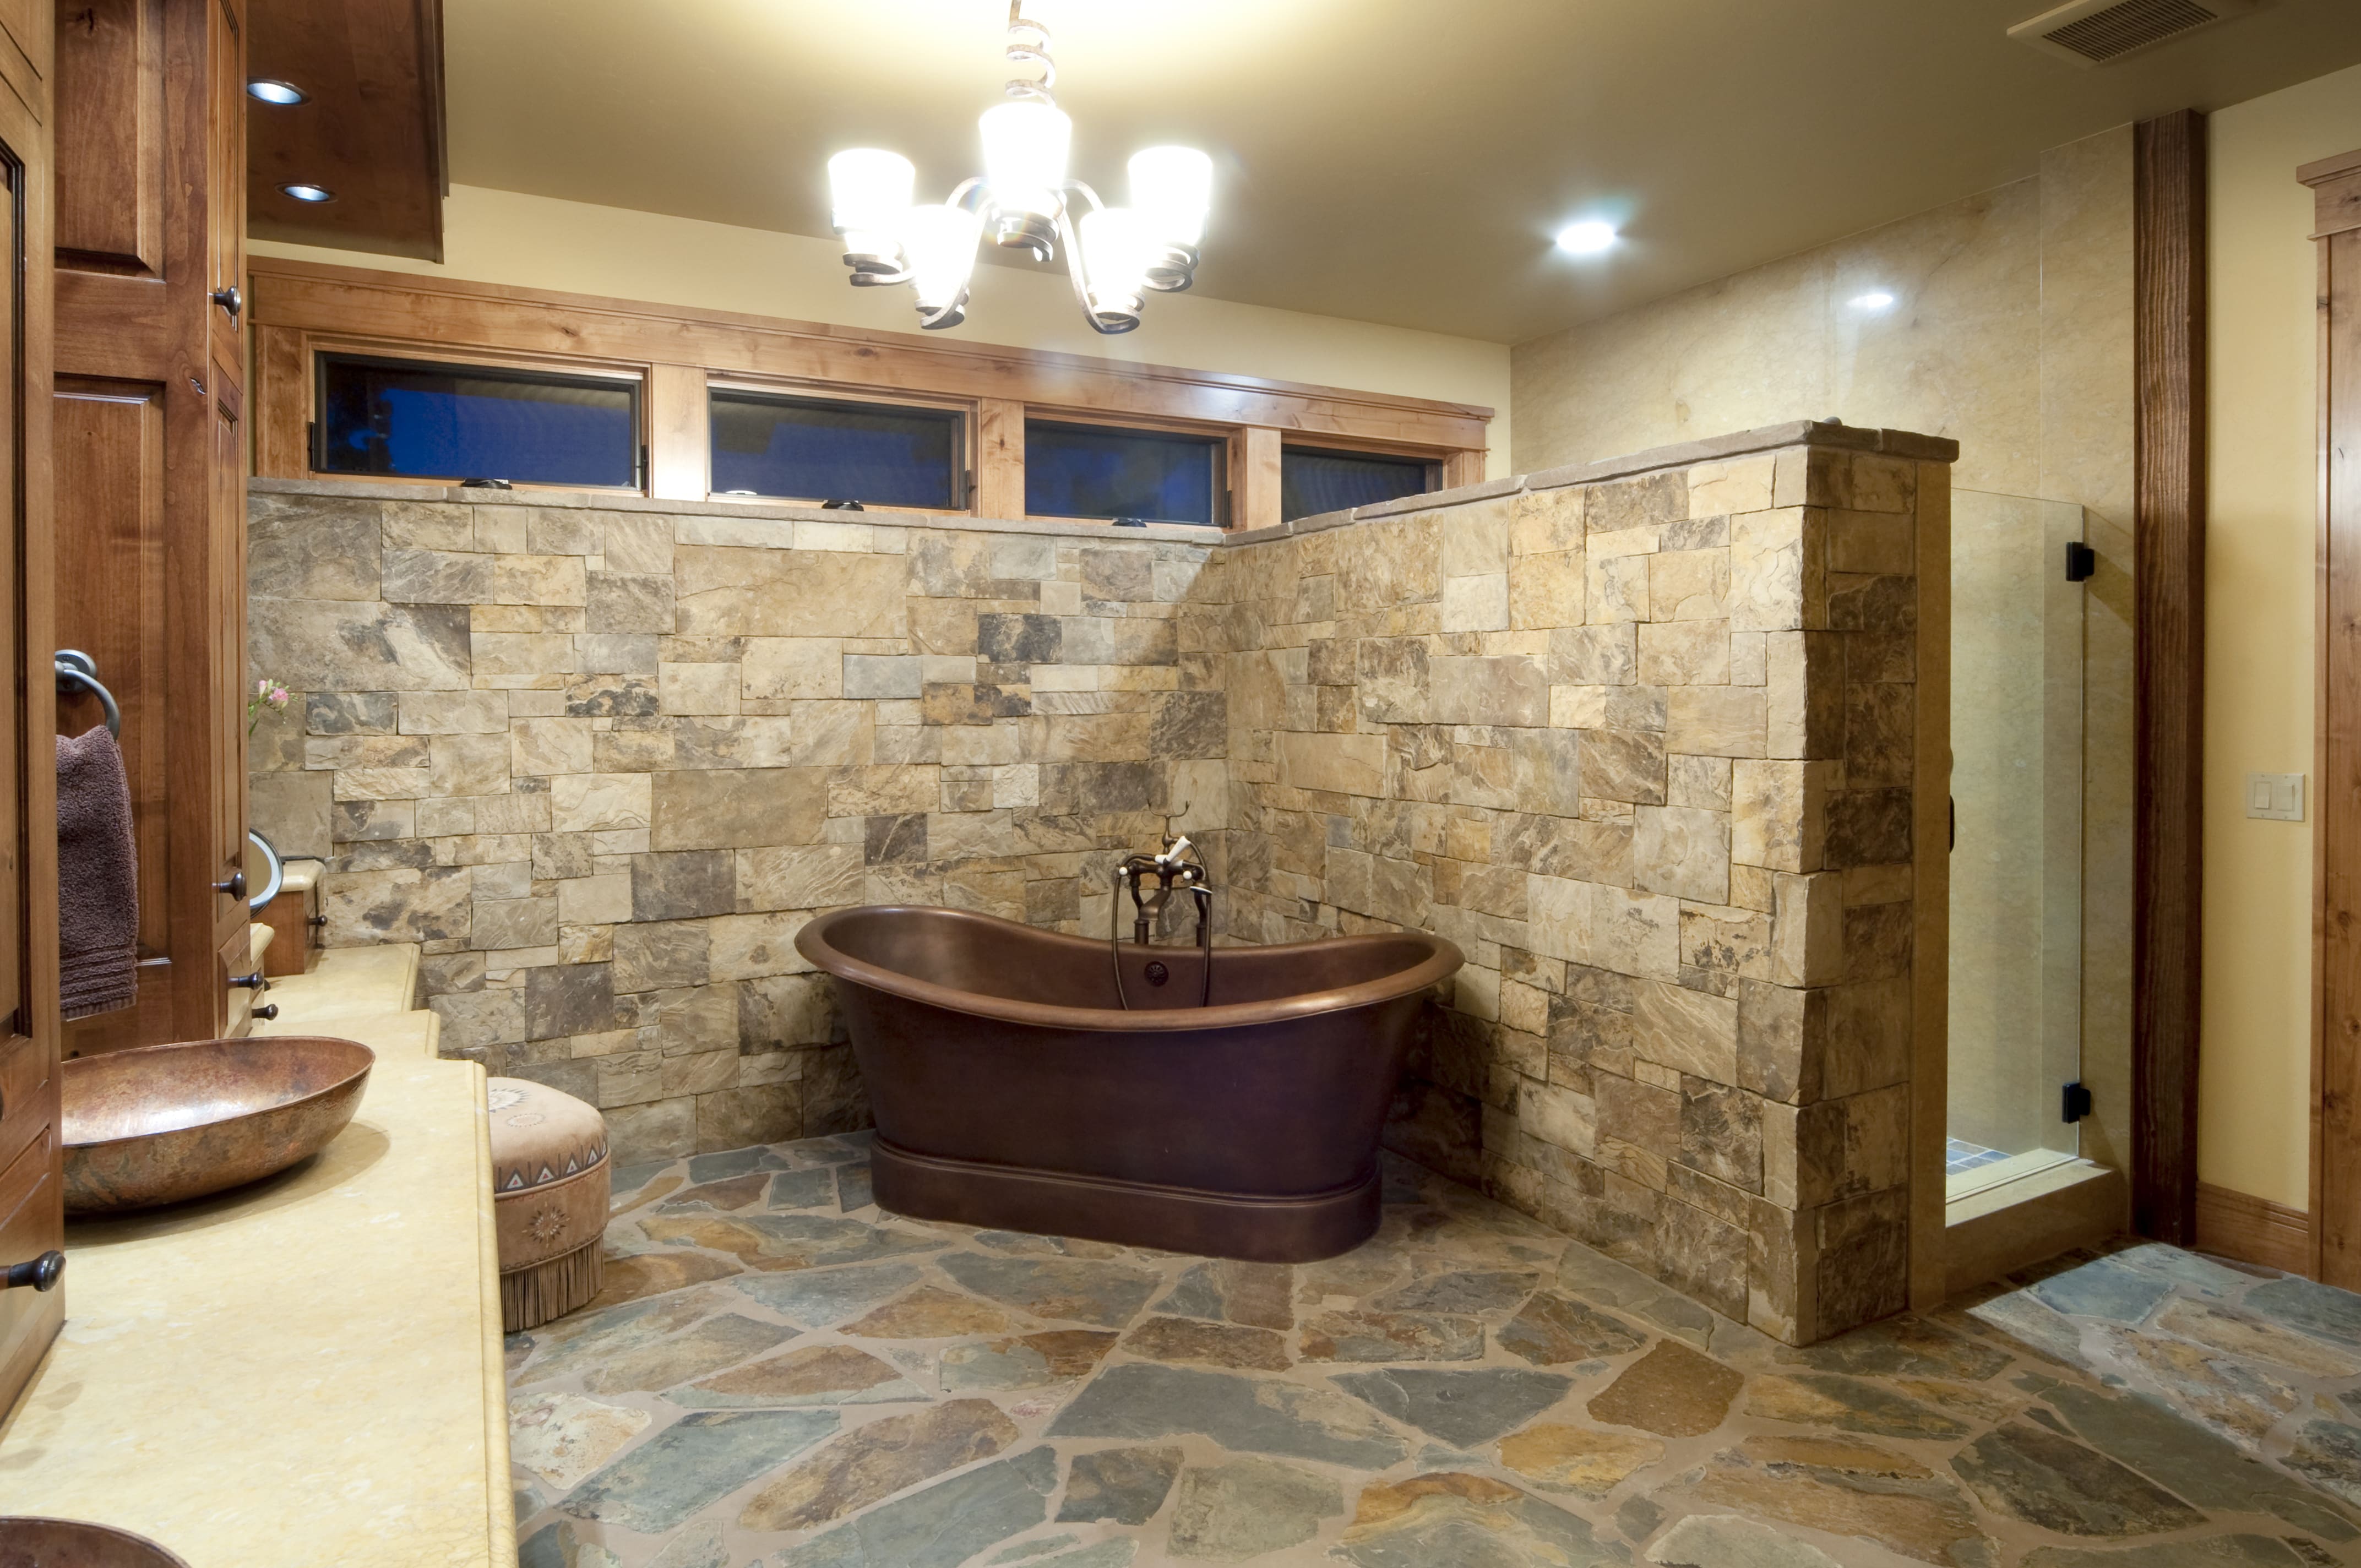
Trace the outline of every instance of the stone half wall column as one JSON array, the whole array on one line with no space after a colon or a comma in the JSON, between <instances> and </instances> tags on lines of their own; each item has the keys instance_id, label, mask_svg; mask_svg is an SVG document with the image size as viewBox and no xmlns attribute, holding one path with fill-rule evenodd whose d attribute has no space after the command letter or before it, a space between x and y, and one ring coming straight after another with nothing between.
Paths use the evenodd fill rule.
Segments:
<instances>
[{"instance_id":1,"label":"stone half wall column","mask_svg":"<svg viewBox=\"0 0 2361 1568\"><path fill-rule=\"evenodd\" d=\"M1948 485L1948 467L1862 451L1802 446L1688 471L1691 512L1726 505L1726 587L1718 605L1729 627L1729 681L1688 654L1708 593L1666 599L1659 586L1719 577L1719 564L1673 567L1660 547L1635 627L1641 680L1664 684L1667 802L1712 758L1729 757L1729 806L1639 806L1634 813L1634 895L1679 895L1679 974L1634 976L1634 1081L1643 1087L1679 1067L1679 1140L1655 1214L1656 1272L1724 1311L1795 1344L1824 1338L1905 1307L1910 1251L1910 1074L1913 1065L1913 748L1917 718L1917 488ZM1726 907L1713 910L1698 846L1726 830ZM1619 489L1652 482L1627 478L1591 490L1593 510L1612 510ZM1610 1146L1623 1132L1603 1116L1598 1137ZM1590 959L1616 959L1595 929Z\"/></svg>"},{"instance_id":2,"label":"stone half wall column","mask_svg":"<svg viewBox=\"0 0 2361 1568\"><path fill-rule=\"evenodd\" d=\"M1814 446L1776 455L1774 493L1773 511L1732 518L1732 616L1766 632L1766 757L1732 763L1732 861L1740 902L1770 907L1773 934L1772 973L1738 981L1740 1087L1762 1097L1763 1187L1750 1206L1746 1315L1758 1329L1805 1343L1902 1310L1909 1284L1914 936L1913 800L1917 721L1917 495L1924 485L1948 495L1948 466Z\"/></svg>"},{"instance_id":3,"label":"stone half wall column","mask_svg":"<svg viewBox=\"0 0 2361 1568\"><path fill-rule=\"evenodd\" d=\"M1664 683L1667 801L1714 756L1729 757L1729 816L1708 806L1635 807L1633 892L1679 894L1679 974L1634 976L1634 1081L1643 1087L1679 1067L1679 1149L1671 1156L1653 1229L1662 1277L1787 1343L1805 1344L1904 1309L1910 1265L1910 1076L1913 1072L1913 756L1917 718L1917 492L1924 483L1948 489L1948 466L1826 446L1802 446L1688 471L1689 510L1727 504L1729 684L1688 655L1706 595L1664 600L1659 583L1699 581L1719 566L1668 566L1660 549L1636 630L1640 679ZM1700 851L1726 823L1727 909L1709 909ZM1616 490L1651 478L1594 488L1590 508L1608 511ZM1623 1131L1601 1113L1600 1143L1618 1143ZM1616 959L1594 930L1590 959ZM1604 1113L1619 1096L1595 1096Z\"/></svg>"}]
</instances>

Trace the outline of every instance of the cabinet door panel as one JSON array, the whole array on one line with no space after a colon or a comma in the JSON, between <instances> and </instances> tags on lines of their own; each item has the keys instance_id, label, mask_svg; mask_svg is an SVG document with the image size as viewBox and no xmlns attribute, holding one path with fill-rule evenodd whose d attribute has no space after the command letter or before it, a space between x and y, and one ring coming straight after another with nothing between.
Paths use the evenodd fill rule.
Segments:
<instances>
[{"instance_id":1,"label":"cabinet door panel","mask_svg":"<svg viewBox=\"0 0 2361 1568\"><path fill-rule=\"evenodd\" d=\"M235 313L216 303L206 311L217 377L226 371L230 384L244 386L245 288L247 44L242 5L231 0L216 0L208 49L209 97L206 126L207 292L218 300L229 290L236 290L240 307Z\"/></svg>"},{"instance_id":2,"label":"cabinet door panel","mask_svg":"<svg viewBox=\"0 0 2361 1568\"><path fill-rule=\"evenodd\" d=\"M126 687L126 745L142 862L142 969L137 1005L75 1026L70 1044L77 1052L217 1035L227 1017L217 958L247 922L244 898L217 889L241 870L244 828L244 253L245 0L63 0L56 16L78 58L60 77L60 124L72 129L70 170L57 186L75 234L55 248L59 366L71 376L53 400L60 422L54 452L74 473L64 578L86 602L70 608L68 646L78 641L100 660L102 677Z\"/></svg>"},{"instance_id":3,"label":"cabinet door panel","mask_svg":"<svg viewBox=\"0 0 2361 1568\"><path fill-rule=\"evenodd\" d=\"M59 38L59 109L56 243L61 266L154 278L162 273L166 170L163 0L62 0Z\"/></svg>"},{"instance_id":4,"label":"cabinet door panel","mask_svg":"<svg viewBox=\"0 0 2361 1568\"><path fill-rule=\"evenodd\" d=\"M60 376L52 407L53 448L58 486L58 642L90 653L118 704L139 872L139 999L133 1008L70 1022L63 1027L66 1054L80 1055L170 1037L170 818L167 804L167 622L164 445L166 389L159 385ZM75 732L99 720L93 699L60 697L60 728Z\"/></svg>"},{"instance_id":5,"label":"cabinet door panel","mask_svg":"<svg viewBox=\"0 0 2361 1568\"><path fill-rule=\"evenodd\" d=\"M211 687L208 741L217 881L226 882L244 868L247 857L247 773L245 697L247 684L246 532L242 411L228 395L214 397L207 519L210 612L205 632ZM223 894L217 909L217 940L245 942L250 906L242 894ZM218 392L232 392L218 361L214 367Z\"/></svg>"},{"instance_id":6,"label":"cabinet door panel","mask_svg":"<svg viewBox=\"0 0 2361 1568\"><path fill-rule=\"evenodd\" d=\"M57 917L51 605L55 583L49 505L51 311L49 288L51 170L45 92L30 109L14 94L0 94L0 1266L23 1262L63 1244L58 1140ZM13 1407L63 1321L64 1291L0 1291L0 1418ZM21 27L24 12L0 0L0 27ZM47 72L47 32L33 64Z\"/></svg>"},{"instance_id":7,"label":"cabinet door panel","mask_svg":"<svg viewBox=\"0 0 2361 1568\"><path fill-rule=\"evenodd\" d=\"M50 99L44 79L50 73L53 52L54 0L0 0L0 77L5 77L21 103L38 115Z\"/></svg>"},{"instance_id":8,"label":"cabinet door panel","mask_svg":"<svg viewBox=\"0 0 2361 1568\"><path fill-rule=\"evenodd\" d=\"M52 1122L44 1124L0 1173L0 1263L14 1264L64 1246L60 1151ZM27 1288L0 1291L0 1415L4 1415L36 1367L60 1324L63 1289L40 1294Z\"/></svg>"},{"instance_id":9,"label":"cabinet door panel","mask_svg":"<svg viewBox=\"0 0 2361 1568\"><path fill-rule=\"evenodd\" d=\"M17 1036L0 1046L0 1169L6 1169L26 1147L49 1130L56 1123L59 1099L58 1072L51 1056L28 1036ZM0 1248L0 1262L10 1261L10 1255Z\"/></svg>"},{"instance_id":10,"label":"cabinet door panel","mask_svg":"<svg viewBox=\"0 0 2361 1568\"><path fill-rule=\"evenodd\" d=\"M260 967L251 952L251 937L242 924L236 933L225 940L215 958L219 981L222 990L224 1012L216 1032L223 1036L244 1036L251 1028L251 1011L259 1000L259 992L252 988L233 985L231 981L255 973Z\"/></svg>"}]
</instances>

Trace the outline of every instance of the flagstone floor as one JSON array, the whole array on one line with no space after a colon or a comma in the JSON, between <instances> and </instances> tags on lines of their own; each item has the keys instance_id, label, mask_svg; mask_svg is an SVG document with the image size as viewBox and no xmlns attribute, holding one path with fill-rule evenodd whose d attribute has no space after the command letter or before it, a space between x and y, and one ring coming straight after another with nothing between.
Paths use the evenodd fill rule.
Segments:
<instances>
[{"instance_id":1,"label":"flagstone floor","mask_svg":"<svg viewBox=\"0 0 2361 1568\"><path fill-rule=\"evenodd\" d=\"M1420 1568L1572 1568L1601 1563L1751 1568L1939 1564L1951 1568L2228 1568L2361 1563L2361 1298L2147 1245L2074 1258L1934 1314L1901 1319L1801 1353L1784 1348L1432 1173L1392 1164L1380 1234L1345 1257L1296 1267L1244 1265L901 1219L872 1204L862 1135L724 1153L619 1172L605 1294L584 1311L508 1342L521 1568L1121 1568L1172 1563Z\"/></svg>"}]
</instances>

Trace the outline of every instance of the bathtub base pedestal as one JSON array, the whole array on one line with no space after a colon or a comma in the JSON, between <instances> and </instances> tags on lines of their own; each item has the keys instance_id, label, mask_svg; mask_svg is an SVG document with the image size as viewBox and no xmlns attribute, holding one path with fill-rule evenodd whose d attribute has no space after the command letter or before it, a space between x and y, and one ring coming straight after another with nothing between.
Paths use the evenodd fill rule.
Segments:
<instances>
[{"instance_id":1,"label":"bathtub base pedestal","mask_svg":"<svg viewBox=\"0 0 2361 1568\"><path fill-rule=\"evenodd\" d=\"M1380 1180L1374 1161L1363 1179L1347 1187L1301 1196L1236 1195L932 1157L900 1148L880 1135L872 1152L874 1199L885 1210L909 1216L1249 1261L1291 1263L1316 1261L1351 1250L1375 1233L1380 1219Z\"/></svg>"}]
</instances>

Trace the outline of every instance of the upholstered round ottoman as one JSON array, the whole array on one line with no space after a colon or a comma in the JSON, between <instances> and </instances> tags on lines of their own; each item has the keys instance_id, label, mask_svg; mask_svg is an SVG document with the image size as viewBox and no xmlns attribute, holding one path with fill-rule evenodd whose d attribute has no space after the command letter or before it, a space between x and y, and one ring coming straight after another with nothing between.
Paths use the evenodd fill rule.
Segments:
<instances>
[{"instance_id":1,"label":"upholstered round ottoman","mask_svg":"<svg viewBox=\"0 0 2361 1568\"><path fill-rule=\"evenodd\" d=\"M509 1333L536 1326L587 1304L600 1288L603 1233L609 1214L610 1188L606 1130L598 1111L571 1096L531 1080L494 1078L488 1080L488 1104L503 1325Z\"/></svg>"}]
</instances>

